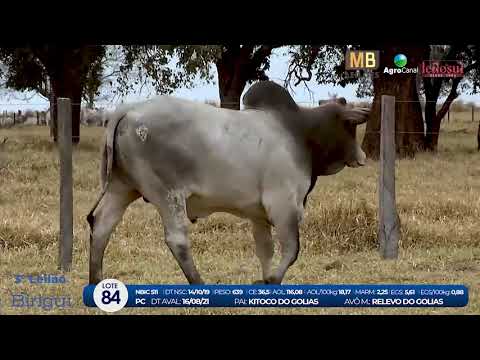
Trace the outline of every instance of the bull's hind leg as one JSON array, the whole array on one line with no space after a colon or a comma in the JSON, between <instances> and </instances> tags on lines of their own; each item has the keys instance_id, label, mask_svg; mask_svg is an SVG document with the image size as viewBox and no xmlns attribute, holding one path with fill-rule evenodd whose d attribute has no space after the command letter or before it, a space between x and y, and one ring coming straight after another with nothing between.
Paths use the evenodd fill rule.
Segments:
<instances>
[{"instance_id":1,"label":"bull's hind leg","mask_svg":"<svg viewBox=\"0 0 480 360\"><path fill-rule=\"evenodd\" d=\"M103 279L102 269L104 253L112 232L121 219L128 205L139 197L139 193L117 180L113 180L109 185L99 205L95 210L92 218L88 219L91 227L90 242L89 284L96 284Z\"/></svg>"},{"instance_id":2,"label":"bull's hind leg","mask_svg":"<svg viewBox=\"0 0 480 360\"><path fill-rule=\"evenodd\" d=\"M194 263L188 236L188 225L190 221L187 215L185 194L182 191L170 190L165 193L165 198L160 199L154 196L148 198L152 203L156 205L162 218L165 236L165 240L170 250L180 266L185 276L190 284L204 284Z\"/></svg>"},{"instance_id":3,"label":"bull's hind leg","mask_svg":"<svg viewBox=\"0 0 480 360\"><path fill-rule=\"evenodd\" d=\"M257 221L253 221L253 235L255 242L256 250L256 254L260 261L261 267L262 267L263 283L268 281L271 271L272 260L274 252L274 245L272 239L271 230L271 226L267 222ZM254 283L262 283L262 281L258 281Z\"/></svg>"}]
</instances>

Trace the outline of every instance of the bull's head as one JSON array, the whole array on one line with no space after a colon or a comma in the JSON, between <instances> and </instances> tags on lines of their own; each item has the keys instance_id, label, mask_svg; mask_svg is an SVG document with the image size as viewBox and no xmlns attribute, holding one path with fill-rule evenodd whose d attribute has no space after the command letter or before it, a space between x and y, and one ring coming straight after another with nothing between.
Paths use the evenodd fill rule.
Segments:
<instances>
[{"instance_id":1,"label":"bull's head","mask_svg":"<svg viewBox=\"0 0 480 360\"><path fill-rule=\"evenodd\" d=\"M334 174L341 170L346 166L351 167L357 167L365 165L366 161L366 156L356 138L356 129L358 125L366 122L370 112L368 108L354 108L350 109L345 106L346 103L330 102L313 109L309 115L310 131L308 134L308 140L313 149L314 165L317 175L329 175Z\"/></svg>"},{"instance_id":2,"label":"bull's head","mask_svg":"<svg viewBox=\"0 0 480 360\"><path fill-rule=\"evenodd\" d=\"M314 172L318 175L328 175L336 173L346 166L356 167L365 165L366 156L356 140L356 126L366 121L369 114L369 109L355 108L348 108L345 98L336 96L329 100L321 100L318 107L311 109L301 109L296 103L285 88L271 81L261 81L253 84L243 97L244 108L268 109L274 110L287 127L306 136L308 144L312 147L313 152Z\"/></svg>"}]
</instances>

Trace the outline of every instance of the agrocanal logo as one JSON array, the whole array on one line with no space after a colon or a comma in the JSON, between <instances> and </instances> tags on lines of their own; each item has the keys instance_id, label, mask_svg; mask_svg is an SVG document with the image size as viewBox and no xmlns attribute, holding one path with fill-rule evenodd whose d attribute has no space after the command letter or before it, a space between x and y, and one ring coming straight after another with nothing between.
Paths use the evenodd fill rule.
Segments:
<instances>
[{"instance_id":1,"label":"agrocanal logo","mask_svg":"<svg viewBox=\"0 0 480 360\"><path fill-rule=\"evenodd\" d=\"M394 57L394 63L398 68L402 68L406 66L407 62L407 57L403 54L399 54Z\"/></svg>"},{"instance_id":2,"label":"agrocanal logo","mask_svg":"<svg viewBox=\"0 0 480 360\"><path fill-rule=\"evenodd\" d=\"M406 67L406 66L408 62L407 56L404 54L398 54L394 56L393 61L395 67L385 67L383 73L386 74L392 75L397 74L417 74L418 72L418 68L416 67Z\"/></svg>"}]
</instances>

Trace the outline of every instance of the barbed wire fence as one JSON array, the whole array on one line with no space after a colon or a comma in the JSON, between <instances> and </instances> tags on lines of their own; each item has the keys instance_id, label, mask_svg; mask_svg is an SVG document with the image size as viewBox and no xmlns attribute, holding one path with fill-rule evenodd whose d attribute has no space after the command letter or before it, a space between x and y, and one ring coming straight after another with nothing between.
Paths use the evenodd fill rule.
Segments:
<instances>
[{"instance_id":1,"label":"barbed wire fence","mask_svg":"<svg viewBox=\"0 0 480 360\"><path fill-rule=\"evenodd\" d=\"M41 103L37 102L29 103L6 102L0 104L0 128L8 128L19 125L27 125L48 126L50 121L50 104L47 102ZM85 107L85 103L72 103L71 106L81 106L81 124L92 125L105 126L105 117L118 106L130 103L125 101L115 103L107 102L97 102L95 109L89 109ZM193 101L219 107L222 105L227 107L243 109L243 102L221 102L218 100L195 100ZM396 134L404 134L435 135L442 133L427 131L424 115L424 131L395 131ZM480 128L480 115L475 116L478 111L480 111L480 107L473 105L471 107L471 122L479 121L479 130ZM307 108L319 107L319 102L309 101L297 101L296 103L302 107ZM39 107L44 106L46 110L5 110L5 108L17 107ZM361 105L371 107L372 101L359 101L351 102L347 105L355 107ZM429 101L418 101L396 100L395 106L404 103L413 103L417 102L423 105ZM450 122L450 109L441 121L441 125L445 124L445 121ZM380 130L376 131L363 131L364 134L380 134ZM456 121L453 117L451 121ZM423 116L425 111L422 111ZM104 117L102 121L102 114Z\"/></svg>"}]
</instances>

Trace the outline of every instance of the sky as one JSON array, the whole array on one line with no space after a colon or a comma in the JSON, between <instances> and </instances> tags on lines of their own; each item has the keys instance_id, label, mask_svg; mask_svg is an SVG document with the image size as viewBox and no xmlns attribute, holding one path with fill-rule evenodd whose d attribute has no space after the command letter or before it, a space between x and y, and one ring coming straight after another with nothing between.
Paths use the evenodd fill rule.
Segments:
<instances>
[{"instance_id":1,"label":"sky","mask_svg":"<svg viewBox=\"0 0 480 360\"><path fill-rule=\"evenodd\" d=\"M314 79L307 83L312 93L311 95L306 87L302 84L290 91L294 99L300 103L318 103L318 100L330 98L330 94L344 97L349 101L356 101L360 100L355 95L355 91L356 87L351 85L344 87L336 87L329 85L317 85ZM15 97L10 96L6 97L0 95L0 110L16 111L20 110L24 111L28 109L35 110L46 110L48 107L48 101L40 96L32 94L15 93ZM192 100L197 101L213 100L219 102L218 88L216 82L207 85L199 82L192 89L177 89L172 95ZM271 57L270 69L266 72L270 79L282 84L288 69L288 55L285 55L285 48L279 48L274 51ZM480 95L461 95L458 99L468 102L472 101L480 105ZM126 102L144 99L146 95L131 94L123 99ZM26 95L34 95L29 101L22 101L18 99ZM247 91L249 86L247 86L243 92Z\"/></svg>"}]
</instances>

